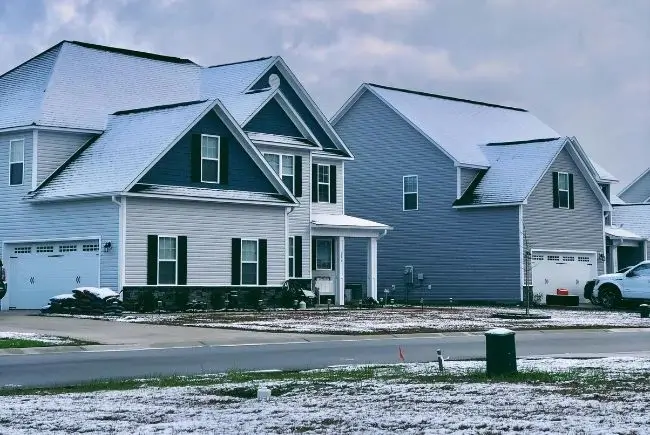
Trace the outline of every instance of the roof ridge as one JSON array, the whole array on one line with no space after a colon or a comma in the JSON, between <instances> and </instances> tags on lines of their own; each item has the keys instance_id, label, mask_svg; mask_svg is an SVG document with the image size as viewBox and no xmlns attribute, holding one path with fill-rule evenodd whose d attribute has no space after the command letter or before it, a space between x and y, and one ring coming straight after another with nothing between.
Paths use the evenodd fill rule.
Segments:
<instances>
[{"instance_id":1,"label":"roof ridge","mask_svg":"<svg viewBox=\"0 0 650 435\"><path fill-rule=\"evenodd\" d=\"M265 57L261 57L259 58L246 60L238 61L227 63L220 64L207 66L203 68L215 68L234 65L248 63L256 62L270 59L276 56L267 56Z\"/></svg>"},{"instance_id":2,"label":"roof ridge","mask_svg":"<svg viewBox=\"0 0 650 435\"><path fill-rule=\"evenodd\" d=\"M563 137L559 137L536 139L518 141L502 142L493 142L485 144L487 146L492 146L511 145L515 145L531 143L548 142L555 141L560 139Z\"/></svg>"},{"instance_id":3,"label":"roof ridge","mask_svg":"<svg viewBox=\"0 0 650 435\"><path fill-rule=\"evenodd\" d=\"M129 56L138 57L154 60L173 63L198 65L190 59L176 57L141 51L97 44L80 41L70 40L65 40L61 42L66 42L86 48L93 49L121 54Z\"/></svg>"},{"instance_id":4,"label":"roof ridge","mask_svg":"<svg viewBox=\"0 0 650 435\"><path fill-rule=\"evenodd\" d=\"M62 46L65 41L62 41L58 43L49 48L44 51L37 54L33 56L11 69L1 74L0 73L0 78L1 78L7 75L21 67L31 61L46 54L55 49L58 47Z\"/></svg>"},{"instance_id":5,"label":"roof ridge","mask_svg":"<svg viewBox=\"0 0 650 435\"><path fill-rule=\"evenodd\" d=\"M162 110L192 105L199 104L209 101L207 98L203 100L195 100L189 101L170 104L152 106L132 109L128 109L115 112L112 115L118 116L139 113L151 111Z\"/></svg>"},{"instance_id":6,"label":"roof ridge","mask_svg":"<svg viewBox=\"0 0 650 435\"><path fill-rule=\"evenodd\" d=\"M436 98L479 105L522 112L528 112L528 110L521 108L480 101L461 98L442 95L407 89L389 86L368 82L367 85L375 87L418 95Z\"/></svg>"}]
</instances>

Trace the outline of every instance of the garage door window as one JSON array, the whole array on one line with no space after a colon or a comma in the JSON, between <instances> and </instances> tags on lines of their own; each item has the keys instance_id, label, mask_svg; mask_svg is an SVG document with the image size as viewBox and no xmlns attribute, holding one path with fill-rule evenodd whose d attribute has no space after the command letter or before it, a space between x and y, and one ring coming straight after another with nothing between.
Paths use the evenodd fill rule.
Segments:
<instances>
[{"instance_id":1,"label":"garage door window","mask_svg":"<svg viewBox=\"0 0 650 435\"><path fill-rule=\"evenodd\" d=\"M27 254L31 253L31 247L17 247L15 248L14 249L14 253L17 254Z\"/></svg>"},{"instance_id":2,"label":"garage door window","mask_svg":"<svg viewBox=\"0 0 650 435\"><path fill-rule=\"evenodd\" d=\"M59 252L63 253L68 252L73 252L77 251L77 246L75 245L60 245L59 248Z\"/></svg>"},{"instance_id":3,"label":"garage door window","mask_svg":"<svg viewBox=\"0 0 650 435\"><path fill-rule=\"evenodd\" d=\"M177 242L176 237L167 237L161 236L158 240L158 284L169 284L174 285L176 284L177 270Z\"/></svg>"},{"instance_id":4,"label":"garage door window","mask_svg":"<svg viewBox=\"0 0 650 435\"><path fill-rule=\"evenodd\" d=\"M54 251L54 247L51 245L43 245L41 246L37 246L36 248L36 252L39 253L53 253Z\"/></svg>"}]
</instances>

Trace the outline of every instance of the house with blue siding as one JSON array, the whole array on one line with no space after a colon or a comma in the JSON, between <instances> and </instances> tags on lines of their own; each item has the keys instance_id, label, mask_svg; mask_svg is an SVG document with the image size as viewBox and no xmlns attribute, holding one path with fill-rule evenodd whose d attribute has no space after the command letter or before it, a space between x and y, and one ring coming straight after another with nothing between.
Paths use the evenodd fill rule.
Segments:
<instances>
[{"instance_id":1,"label":"house with blue siding","mask_svg":"<svg viewBox=\"0 0 650 435\"><path fill-rule=\"evenodd\" d=\"M363 218L372 217L395 228L383 238L378 253L378 294L401 300L445 301L450 300L516 302L523 300L526 288L541 295L554 294L559 287L581 297L585 282L606 270L605 229L611 226L610 184L618 181L589 158L576 138L561 135L524 109L373 84L363 84L331 119L335 130L355 155L355 160L346 164L346 211ZM355 240L347 244L346 275L349 282L363 283L367 270L363 260L365 247Z\"/></svg>"},{"instance_id":2,"label":"house with blue siding","mask_svg":"<svg viewBox=\"0 0 650 435\"><path fill-rule=\"evenodd\" d=\"M377 240L391 230L388 225L344 214L345 166L355 158L280 56L206 67L185 59L73 41L62 42L0 76L0 167L7 178L0 186L0 237L2 260L7 272L8 290L1 309L32 309L41 307L53 296L83 286L111 287L132 300L147 291L164 300L180 288L191 292L191 298L210 300L213 295L235 291L264 299L293 280L340 305L345 302L345 240L360 241L368 246L366 286L367 296L377 297Z\"/></svg>"}]
</instances>

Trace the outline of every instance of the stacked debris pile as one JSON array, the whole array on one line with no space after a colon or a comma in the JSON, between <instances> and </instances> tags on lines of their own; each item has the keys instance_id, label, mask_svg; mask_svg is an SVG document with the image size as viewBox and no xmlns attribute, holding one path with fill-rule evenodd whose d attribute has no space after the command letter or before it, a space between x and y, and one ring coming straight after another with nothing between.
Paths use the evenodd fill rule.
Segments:
<instances>
[{"instance_id":1,"label":"stacked debris pile","mask_svg":"<svg viewBox=\"0 0 650 435\"><path fill-rule=\"evenodd\" d=\"M41 313L72 314L101 315L111 315L118 316L122 314L123 310L123 306L122 302L119 298L119 294L108 288L84 287L74 289L71 294L62 294L50 298L48 305L41 308Z\"/></svg>"}]
</instances>

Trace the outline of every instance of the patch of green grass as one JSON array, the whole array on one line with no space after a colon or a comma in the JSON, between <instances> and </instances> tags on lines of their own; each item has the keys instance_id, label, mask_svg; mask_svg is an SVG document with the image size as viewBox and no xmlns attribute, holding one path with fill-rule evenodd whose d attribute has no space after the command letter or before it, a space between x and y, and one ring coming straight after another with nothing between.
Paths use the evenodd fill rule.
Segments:
<instances>
[{"instance_id":1,"label":"patch of green grass","mask_svg":"<svg viewBox=\"0 0 650 435\"><path fill-rule=\"evenodd\" d=\"M0 338L0 349L13 349L22 348L41 347L64 346L76 346L97 344L99 343L94 342L72 339L66 338L62 338L63 342L56 343L34 339L10 338Z\"/></svg>"}]
</instances>

